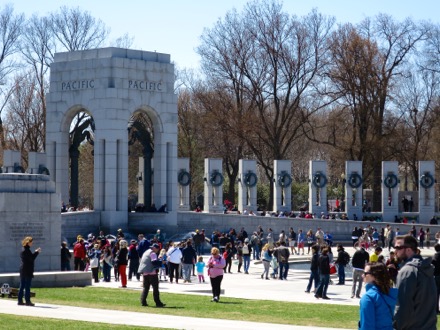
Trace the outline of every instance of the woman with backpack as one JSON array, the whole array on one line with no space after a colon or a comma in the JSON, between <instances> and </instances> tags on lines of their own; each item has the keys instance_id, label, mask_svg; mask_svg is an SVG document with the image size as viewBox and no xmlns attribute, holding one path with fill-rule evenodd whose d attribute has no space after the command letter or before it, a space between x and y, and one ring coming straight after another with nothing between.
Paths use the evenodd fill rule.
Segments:
<instances>
[{"instance_id":1,"label":"woman with backpack","mask_svg":"<svg viewBox=\"0 0 440 330\"><path fill-rule=\"evenodd\" d=\"M252 252L252 248L248 237L244 240L244 244L242 249L243 253L244 268L244 272L245 274L249 274L250 258Z\"/></svg>"}]
</instances>

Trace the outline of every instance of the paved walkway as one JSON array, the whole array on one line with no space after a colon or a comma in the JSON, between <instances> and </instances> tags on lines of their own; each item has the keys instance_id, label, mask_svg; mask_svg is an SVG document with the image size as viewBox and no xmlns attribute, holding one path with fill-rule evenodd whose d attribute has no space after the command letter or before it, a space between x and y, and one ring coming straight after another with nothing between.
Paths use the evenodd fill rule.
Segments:
<instances>
[{"instance_id":1,"label":"paved walkway","mask_svg":"<svg viewBox=\"0 0 440 330\"><path fill-rule=\"evenodd\" d=\"M17 306L16 301L9 299L0 299L0 313L85 321L96 322L106 322L114 324L122 324L143 327L147 326L154 327L186 329L209 329L213 330L236 329L266 329L274 324L260 323L218 319L185 317L156 314L149 314L147 308L145 313L114 311L66 306L37 303L35 307ZM313 294L304 293L308 280L309 273L306 266L294 265L289 272L288 280L284 281L276 280L262 280L260 276L262 269L261 263L252 261L249 274L237 273L237 261L233 261L232 274L226 274L222 283L222 287L225 291L224 296L237 298L301 302L321 304L359 305L359 299L351 299L351 279L347 277L346 286L329 285L328 295L332 300L323 300L314 298ZM160 292L206 295L207 303L211 298L209 279L204 283L172 284L168 282L160 282ZM313 329L324 330L329 328L308 327L276 324L277 329L309 330ZM128 282L128 289L141 291L141 283L136 280ZM101 283L96 286L114 288L120 290L127 290L119 288L120 282ZM426 256L434 254L434 250L423 249L422 254ZM291 259L298 261L311 256L295 256ZM354 249L348 248L346 250L352 255ZM168 306L172 306L172 302L164 301ZM105 318L97 318L96 315L105 315ZM388 256L388 249L383 253ZM338 279L332 276L335 283Z\"/></svg>"}]
</instances>

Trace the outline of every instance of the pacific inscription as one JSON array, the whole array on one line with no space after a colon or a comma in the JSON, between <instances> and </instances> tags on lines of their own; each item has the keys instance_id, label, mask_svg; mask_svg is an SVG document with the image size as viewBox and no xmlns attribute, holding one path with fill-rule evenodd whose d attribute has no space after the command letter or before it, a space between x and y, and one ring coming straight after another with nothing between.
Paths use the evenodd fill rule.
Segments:
<instances>
[{"instance_id":1,"label":"pacific inscription","mask_svg":"<svg viewBox=\"0 0 440 330\"><path fill-rule=\"evenodd\" d=\"M61 85L61 89L64 91L72 90L87 89L93 89L94 87L94 79L90 79L92 80L78 80L62 82Z\"/></svg>"},{"instance_id":2,"label":"pacific inscription","mask_svg":"<svg viewBox=\"0 0 440 330\"><path fill-rule=\"evenodd\" d=\"M154 91L162 92L162 83L160 82L146 81L133 80L129 80L128 83L128 88L133 89L137 89L149 91L155 92Z\"/></svg>"}]
</instances>

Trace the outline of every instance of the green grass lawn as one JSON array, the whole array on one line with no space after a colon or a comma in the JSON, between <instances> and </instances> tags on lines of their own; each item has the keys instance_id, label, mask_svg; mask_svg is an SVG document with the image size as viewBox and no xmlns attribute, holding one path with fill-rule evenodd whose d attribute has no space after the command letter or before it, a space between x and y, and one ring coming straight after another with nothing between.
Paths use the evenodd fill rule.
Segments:
<instances>
[{"instance_id":1,"label":"green grass lawn","mask_svg":"<svg viewBox=\"0 0 440 330\"><path fill-rule=\"evenodd\" d=\"M163 309L157 309L153 307L141 307L139 299L141 291L108 289L106 288L87 287L83 288L35 288L36 296L34 303L46 303L129 311L196 317L204 317L248 321L310 326L355 329L359 318L359 308L355 306L298 303L294 302L282 302L266 300L253 300L223 297L220 303L211 303L208 296L161 293L161 300L168 305ZM154 306L151 292L148 298L149 305Z\"/></svg>"},{"instance_id":2,"label":"green grass lawn","mask_svg":"<svg viewBox=\"0 0 440 330\"><path fill-rule=\"evenodd\" d=\"M83 321L71 320L63 320L34 317L30 317L15 315L9 315L3 314L1 316L0 329L21 329L44 330L50 329L77 330L106 330L119 329L123 330L140 329L162 329L160 328L152 328L129 326L100 323L92 323Z\"/></svg>"}]
</instances>

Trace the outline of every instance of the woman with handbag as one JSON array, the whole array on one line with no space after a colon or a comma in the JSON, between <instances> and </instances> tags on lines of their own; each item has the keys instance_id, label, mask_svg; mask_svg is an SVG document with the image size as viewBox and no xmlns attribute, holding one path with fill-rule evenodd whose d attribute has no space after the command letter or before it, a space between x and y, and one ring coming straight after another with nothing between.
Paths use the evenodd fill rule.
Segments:
<instances>
[{"instance_id":1,"label":"woman with handbag","mask_svg":"<svg viewBox=\"0 0 440 330\"><path fill-rule=\"evenodd\" d=\"M397 288L391 288L390 277L386 267L383 263L367 263L364 269L363 278L365 285L366 292L362 297L360 303L360 313L359 330L366 330L377 329L392 330L393 328L393 321L394 311L397 300Z\"/></svg>"},{"instance_id":2,"label":"woman with handbag","mask_svg":"<svg viewBox=\"0 0 440 330\"><path fill-rule=\"evenodd\" d=\"M211 256L208 262L208 275L210 278L212 290L213 297L212 302L219 302L221 290L221 284L223 277L224 273L224 269L226 265L225 259L221 255L219 249L215 247L211 249Z\"/></svg>"},{"instance_id":3,"label":"woman with handbag","mask_svg":"<svg viewBox=\"0 0 440 330\"><path fill-rule=\"evenodd\" d=\"M94 280L95 283L99 283L99 275L98 277L99 271L100 259L101 255L101 251L99 247L99 244L95 244L93 248L89 250L88 254L90 265L90 266Z\"/></svg>"}]
</instances>

